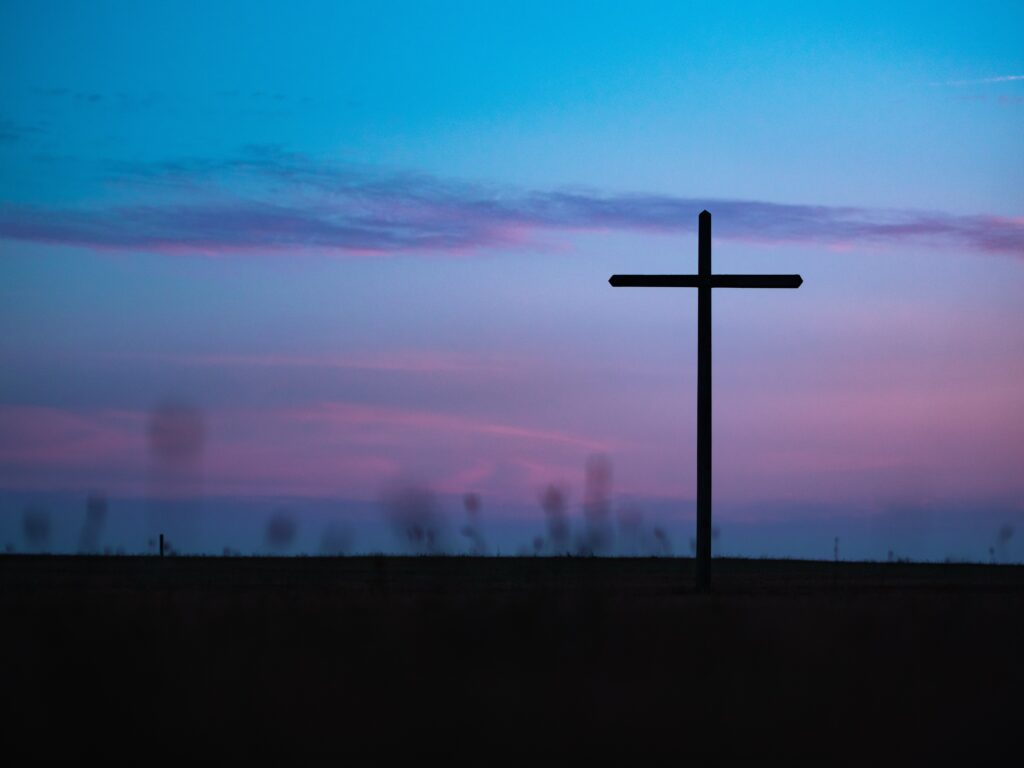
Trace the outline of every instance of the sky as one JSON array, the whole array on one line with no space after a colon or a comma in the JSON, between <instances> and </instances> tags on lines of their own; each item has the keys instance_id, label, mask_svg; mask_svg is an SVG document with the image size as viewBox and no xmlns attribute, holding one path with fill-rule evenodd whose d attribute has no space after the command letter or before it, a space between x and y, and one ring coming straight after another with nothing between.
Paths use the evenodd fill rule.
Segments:
<instances>
[{"instance_id":1,"label":"sky","mask_svg":"<svg viewBox=\"0 0 1024 768\"><path fill-rule=\"evenodd\" d=\"M554 536L546 488L558 487L572 529L584 538L595 518L624 540L664 541L685 555L695 512L696 297L691 289L612 290L606 280L614 272L695 272L697 213L713 213L715 271L802 273L800 291L717 291L714 300L714 498L719 552L832 557L835 536L854 542L851 556L1024 560L1024 16L1024 4L986 3L257 3L0 3L0 543L10 549L74 549L89 521L88 494L105 499L104 541L135 552L170 525L184 550L298 551L341 529L350 549L414 548L408 516L447 521L448 551L472 551L486 528L489 551L548 551Z\"/></svg>"}]
</instances>

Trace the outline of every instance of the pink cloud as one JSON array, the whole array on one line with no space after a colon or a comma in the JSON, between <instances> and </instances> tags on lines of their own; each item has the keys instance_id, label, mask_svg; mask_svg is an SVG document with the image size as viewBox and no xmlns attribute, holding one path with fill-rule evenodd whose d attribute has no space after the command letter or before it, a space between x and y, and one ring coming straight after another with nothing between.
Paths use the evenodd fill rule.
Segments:
<instances>
[{"instance_id":1,"label":"pink cloud","mask_svg":"<svg viewBox=\"0 0 1024 768\"><path fill-rule=\"evenodd\" d=\"M409 472L426 474L452 492L459 492L458 482L483 483L486 491L499 495L522 495L523 489L500 486L510 478L496 471L502 466L519 466L523 456L551 456L566 464L579 464L588 452L609 448L608 442L555 430L512 425L489 419L478 419L441 412L333 402L299 408L263 409L228 408L206 412L207 438L204 451L194 467L170 470L150 456L146 436L147 412L54 409L25 406L0 406L0 484L10 488L101 487L109 492L144 493L163 495L179 493L325 495L374 498L384 482Z\"/></svg>"},{"instance_id":2,"label":"pink cloud","mask_svg":"<svg viewBox=\"0 0 1024 768\"><path fill-rule=\"evenodd\" d=\"M464 436L482 436L533 442L561 444L585 450L607 450L609 446L607 442L551 430L525 427L486 420L480 420L442 412L394 408L346 403L323 403L312 408L291 410L286 412L299 423L328 424L339 430L350 430L371 427L375 430L390 428L436 432Z\"/></svg>"},{"instance_id":3,"label":"pink cloud","mask_svg":"<svg viewBox=\"0 0 1024 768\"><path fill-rule=\"evenodd\" d=\"M117 410L102 410L84 413L49 407L0 405L0 464L14 462L35 466L59 466L94 467L106 461L130 461L144 445L142 414Z\"/></svg>"}]
</instances>

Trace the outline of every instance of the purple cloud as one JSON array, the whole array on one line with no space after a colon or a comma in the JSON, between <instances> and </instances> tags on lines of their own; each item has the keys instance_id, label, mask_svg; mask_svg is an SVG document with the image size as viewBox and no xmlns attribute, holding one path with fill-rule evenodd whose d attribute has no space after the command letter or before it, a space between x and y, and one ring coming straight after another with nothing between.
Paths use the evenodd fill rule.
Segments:
<instances>
[{"instance_id":1,"label":"purple cloud","mask_svg":"<svg viewBox=\"0 0 1024 768\"><path fill-rule=\"evenodd\" d=\"M698 211L706 207L714 212L719 238L763 243L795 243L830 247L926 245L1024 257L1024 218L904 210L783 204L758 201L689 198L652 194L609 194L588 190L523 191L448 181L421 174L391 173L315 162L303 156L263 147L231 160L202 160L118 166L113 179L135 198L149 202L70 209L11 203L0 204L0 237L82 247L219 255L243 252L287 252L318 251L344 254L445 253L502 247L521 242L536 232L619 230L669 233L693 231Z\"/></svg>"}]
</instances>

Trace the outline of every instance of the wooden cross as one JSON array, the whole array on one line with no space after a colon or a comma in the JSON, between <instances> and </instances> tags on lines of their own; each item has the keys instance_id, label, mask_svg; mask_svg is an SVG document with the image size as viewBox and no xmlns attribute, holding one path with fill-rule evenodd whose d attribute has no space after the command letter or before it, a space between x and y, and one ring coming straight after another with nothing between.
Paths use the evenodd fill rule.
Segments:
<instances>
[{"instance_id":1,"label":"wooden cross","mask_svg":"<svg viewBox=\"0 0 1024 768\"><path fill-rule=\"evenodd\" d=\"M694 287L698 289L697 486L696 588L699 592L710 591L711 544L712 434L711 375L712 371L711 308L712 288L799 288L803 281L801 275L735 275L711 274L711 214L705 210L698 216L698 273L686 275L613 275L608 282L614 287Z\"/></svg>"}]
</instances>

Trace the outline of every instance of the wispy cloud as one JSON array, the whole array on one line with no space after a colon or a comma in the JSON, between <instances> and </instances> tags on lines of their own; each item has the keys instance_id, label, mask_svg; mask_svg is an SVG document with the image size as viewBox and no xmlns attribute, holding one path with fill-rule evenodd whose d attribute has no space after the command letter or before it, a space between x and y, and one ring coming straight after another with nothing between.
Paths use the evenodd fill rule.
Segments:
<instances>
[{"instance_id":1,"label":"wispy cloud","mask_svg":"<svg viewBox=\"0 0 1024 768\"><path fill-rule=\"evenodd\" d=\"M40 134L45 132L43 126L39 124L29 125L2 117L0 117L0 143L11 143L19 141L31 136Z\"/></svg>"},{"instance_id":2,"label":"wispy cloud","mask_svg":"<svg viewBox=\"0 0 1024 768\"><path fill-rule=\"evenodd\" d=\"M354 370L397 373L432 374L478 374L507 376L521 367L521 361L514 362L495 357L484 358L436 350L408 350L330 355L258 354L147 355L140 358L144 360L200 367L326 369Z\"/></svg>"},{"instance_id":3,"label":"wispy cloud","mask_svg":"<svg viewBox=\"0 0 1024 768\"><path fill-rule=\"evenodd\" d=\"M829 247L929 245L1024 257L1024 218L952 214L942 212L772 203L762 201L692 198L648 193L618 194L583 189L522 190L452 181L415 173L393 173L328 163L266 147L229 160L197 160L116 167L115 180L138 202L77 208L59 208L9 202L0 204L0 238L102 249L202 254L327 252L340 255L441 254L473 252L517 245L540 233L582 231L691 232L698 212L705 207L715 212L717 237L761 243L794 243Z\"/></svg>"},{"instance_id":4,"label":"wispy cloud","mask_svg":"<svg viewBox=\"0 0 1024 768\"><path fill-rule=\"evenodd\" d=\"M592 451L609 450L609 442L556 430L524 426L485 419L472 418L446 412L408 409L342 402L326 402L307 408L294 409L288 412L290 418L297 423L312 424L322 428L335 429L351 432L363 428L371 428L376 436L390 428L405 430L417 430L450 435L471 435L565 445Z\"/></svg>"},{"instance_id":5,"label":"wispy cloud","mask_svg":"<svg viewBox=\"0 0 1024 768\"><path fill-rule=\"evenodd\" d=\"M617 444L607 439L544 426L526 425L484 416L469 416L449 411L334 401L273 409L229 408L205 411L211 438L201 457L206 494L263 493L318 495L339 491L371 498L383 482L398 475L403 467L425 466L453 478L483 464L520 464L527 458L551 466L576 466L582 455L613 450ZM151 413L136 410L68 409L0 403L0 487L42 489L101 486L115 492L163 492L146 485L153 462L147 441ZM522 488L498 477L503 493L533 493L534 487Z\"/></svg>"},{"instance_id":6,"label":"wispy cloud","mask_svg":"<svg viewBox=\"0 0 1024 768\"><path fill-rule=\"evenodd\" d=\"M940 83L934 83L939 85L960 86L1002 83L1020 81L1024 81L1024 75L1004 75L982 78L945 81Z\"/></svg>"}]
</instances>

